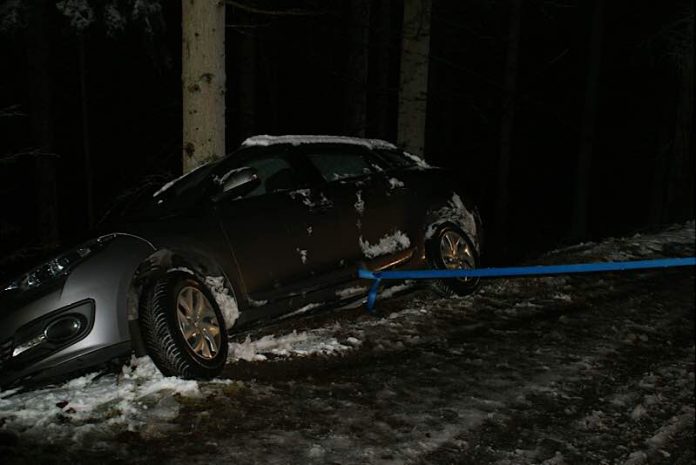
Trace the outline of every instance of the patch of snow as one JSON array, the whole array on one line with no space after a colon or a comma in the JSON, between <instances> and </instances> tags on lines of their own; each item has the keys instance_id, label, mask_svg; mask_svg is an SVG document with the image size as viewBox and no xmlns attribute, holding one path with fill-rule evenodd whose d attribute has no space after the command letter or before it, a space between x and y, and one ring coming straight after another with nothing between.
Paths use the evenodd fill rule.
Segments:
<instances>
[{"instance_id":1,"label":"patch of snow","mask_svg":"<svg viewBox=\"0 0 696 465\"><path fill-rule=\"evenodd\" d=\"M56 3L56 8L65 16L70 19L70 25L78 31L83 31L94 22L95 18L94 11L87 0L63 0Z\"/></svg>"},{"instance_id":2,"label":"patch of snow","mask_svg":"<svg viewBox=\"0 0 696 465\"><path fill-rule=\"evenodd\" d=\"M248 300L250 306L254 307L258 307L265 306L267 303L268 305L268 300L255 300L249 297Z\"/></svg>"},{"instance_id":3,"label":"patch of snow","mask_svg":"<svg viewBox=\"0 0 696 465\"><path fill-rule=\"evenodd\" d=\"M326 207L330 207L334 204L323 194L325 193L320 193L320 198L318 204L319 206Z\"/></svg>"},{"instance_id":4,"label":"patch of snow","mask_svg":"<svg viewBox=\"0 0 696 465\"><path fill-rule=\"evenodd\" d=\"M316 444L311 447L307 453L308 457L313 458L320 458L324 456L326 452L324 448L321 446Z\"/></svg>"},{"instance_id":5,"label":"patch of snow","mask_svg":"<svg viewBox=\"0 0 696 465\"><path fill-rule=\"evenodd\" d=\"M695 409L692 407L684 407L682 410L686 412L681 415L677 416L671 418L670 423L660 428L655 435L646 440L646 444L654 448L662 448L678 433L686 429L692 424L693 426Z\"/></svg>"},{"instance_id":6,"label":"patch of snow","mask_svg":"<svg viewBox=\"0 0 696 465\"><path fill-rule=\"evenodd\" d=\"M398 230L391 234L388 234L381 238L377 244L371 244L360 236L359 241L360 246L363 253L367 258L373 258L379 256L391 254L408 248L411 243L409 238L402 232Z\"/></svg>"},{"instance_id":7,"label":"patch of snow","mask_svg":"<svg viewBox=\"0 0 696 465\"><path fill-rule=\"evenodd\" d=\"M99 376L96 372L57 385L26 392L8 391L0 392L0 418L3 424L3 429L19 433L42 443L66 443L88 444L102 436L111 436L117 431L137 431L143 426L170 420L178 415L179 405L173 395L196 398L200 396L198 382L174 377L164 377L149 357L133 358L129 365L124 366L120 374Z\"/></svg>"},{"instance_id":8,"label":"patch of snow","mask_svg":"<svg viewBox=\"0 0 696 465\"><path fill-rule=\"evenodd\" d=\"M290 197L294 200L299 197L304 205L309 207L313 207L316 205L310 200L311 190L309 189L300 189L293 191L289 192Z\"/></svg>"},{"instance_id":9,"label":"patch of snow","mask_svg":"<svg viewBox=\"0 0 696 465\"><path fill-rule=\"evenodd\" d=\"M354 286L356 287L351 287L343 289L336 291L336 295L340 298L342 299L355 296L356 295L363 293L366 291L366 287Z\"/></svg>"},{"instance_id":10,"label":"patch of snow","mask_svg":"<svg viewBox=\"0 0 696 465\"><path fill-rule=\"evenodd\" d=\"M554 299L559 300L565 302L572 302L572 298L570 295L563 293L559 292L555 292L551 297Z\"/></svg>"},{"instance_id":11,"label":"patch of snow","mask_svg":"<svg viewBox=\"0 0 696 465\"><path fill-rule=\"evenodd\" d=\"M592 431L603 431L608 430L608 426L604 423L605 416L604 412L600 410L595 410L591 413L578 421L578 427L583 430Z\"/></svg>"},{"instance_id":12,"label":"patch of snow","mask_svg":"<svg viewBox=\"0 0 696 465\"><path fill-rule=\"evenodd\" d=\"M178 272L182 272L195 276L195 273L191 270L189 268L183 267L173 267L175 268L171 268L166 272L169 273Z\"/></svg>"},{"instance_id":13,"label":"patch of snow","mask_svg":"<svg viewBox=\"0 0 696 465\"><path fill-rule=\"evenodd\" d=\"M320 307L324 303L310 303L298 309L284 315L280 318L284 319L296 316L307 312L316 308Z\"/></svg>"},{"instance_id":14,"label":"patch of snow","mask_svg":"<svg viewBox=\"0 0 696 465\"><path fill-rule=\"evenodd\" d=\"M642 404L638 404L633 410L630 415L630 416L633 420L637 420L641 418L646 415L647 411L643 405Z\"/></svg>"},{"instance_id":15,"label":"patch of snow","mask_svg":"<svg viewBox=\"0 0 696 465\"><path fill-rule=\"evenodd\" d=\"M307 235L311 236L313 231L313 230L312 226L308 226L306 229L307 233Z\"/></svg>"},{"instance_id":16,"label":"patch of snow","mask_svg":"<svg viewBox=\"0 0 696 465\"><path fill-rule=\"evenodd\" d=\"M311 199L311 189L300 189L298 190L292 191L289 193L290 197L294 200L300 198L303 204L308 207L313 208L318 206L323 207L328 207L332 206L332 202L322 193L319 194L319 200L315 202Z\"/></svg>"},{"instance_id":17,"label":"patch of snow","mask_svg":"<svg viewBox=\"0 0 696 465\"><path fill-rule=\"evenodd\" d=\"M408 158L412 161L420 168L431 168L431 165L430 165L422 158L406 151L403 151L403 155L407 158Z\"/></svg>"},{"instance_id":18,"label":"patch of snow","mask_svg":"<svg viewBox=\"0 0 696 465\"><path fill-rule=\"evenodd\" d=\"M317 354L330 354L353 349L352 347L339 343L336 338L327 336L321 332L304 332L298 333L295 331L283 336L266 335L259 339L252 341L249 335L243 343L230 343L229 361L233 362L237 360L256 361L267 360L268 356L307 356Z\"/></svg>"},{"instance_id":19,"label":"patch of snow","mask_svg":"<svg viewBox=\"0 0 696 465\"><path fill-rule=\"evenodd\" d=\"M544 254L545 256L562 254L566 255L570 253L577 255L576 259L582 259L588 256L602 257L603 261L610 261L642 259L653 257L664 256L663 249L666 244L680 245L693 244L696 223L692 220L680 225L675 225L666 230L651 234L636 234L630 237L607 238L598 243L592 242L585 242L567 247L552 250Z\"/></svg>"},{"instance_id":20,"label":"patch of snow","mask_svg":"<svg viewBox=\"0 0 696 465\"><path fill-rule=\"evenodd\" d=\"M307 262L307 257L308 251L305 249L296 248L297 253L298 253L303 264L306 264Z\"/></svg>"},{"instance_id":21,"label":"patch of snow","mask_svg":"<svg viewBox=\"0 0 696 465\"><path fill-rule=\"evenodd\" d=\"M455 224L462 228L462 230L468 234L470 239L474 242L474 246L479 249L479 239L476 229L476 222L474 214L467 209L460 197L457 193L453 193L451 198L446 205L434 212L433 216L437 219L433 223L428 226L425 235L426 240L432 238L435 233L442 224L450 222Z\"/></svg>"},{"instance_id":22,"label":"patch of snow","mask_svg":"<svg viewBox=\"0 0 696 465\"><path fill-rule=\"evenodd\" d=\"M370 139L341 136L315 135L284 135L280 136L262 135L257 135L247 139L241 144L243 147L262 146L267 146L281 144L289 144L294 146L306 144L344 144L364 146L370 149L396 149L396 146L386 141L377 139Z\"/></svg>"},{"instance_id":23,"label":"patch of snow","mask_svg":"<svg viewBox=\"0 0 696 465\"><path fill-rule=\"evenodd\" d=\"M405 183L394 177L388 179L389 184L391 189L395 189L397 188L404 187Z\"/></svg>"},{"instance_id":24,"label":"patch of snow","mask_svg":"<svg viewBox=\"0 0 696 465\"><path fill-rule=\"evenodd\" d=\"M412 281L408 281L401 284L393 285L387 288L379 294L379 298L387 298L391 297L396 294L411 288L416 284Z\"/></svg>"},{"instance_id":25,"label":"patch of snow","mask_svg":"<svg viewBox=\"0 0 696 465\"><path fill-rule=\"evenodd\" d=\"M556 451L554 456L548 459L544 460L541 464L542 465L565 465L566 463L563 454L557 451Z\"/></svg>"},{"instance_id":26,"label":"patch of snow","mask_svg":"<svg viewBox=\"0 0 696 465\"><path fill-rule=\"evenodd\" d=\"M364 200L362 198L362 192L363 191L359 190L356 193L356 197L357 199L354 205L355 208L359 215L363 215L364 214L365 204Z\"/></svg>"},{"instance_id":27,"label":"patch of snow","mask_svg":"<svg viewBox=\"0 0 696 465\"><path fill-rule=\"evenodd\" d=\"M225 283L224 277L220 276L209 276L205 278L205 283L210 289L223 315L225 321L225 325L227 329L231 328L239 317L239 311L235 297L230 294L224 283Z\"/></svg>"},{"instance_id":28,"label":"patch of snow","mask_svg":"<svg viewBox=\"0 0 696 465\"><path fill-rule=\"evenodd\" d=\"M646 453L642 451L638 451L631 453L628 457L626 461L624 461L623 465L641 465L647 463L648 458Z\"/></svg>"}]
</instances>

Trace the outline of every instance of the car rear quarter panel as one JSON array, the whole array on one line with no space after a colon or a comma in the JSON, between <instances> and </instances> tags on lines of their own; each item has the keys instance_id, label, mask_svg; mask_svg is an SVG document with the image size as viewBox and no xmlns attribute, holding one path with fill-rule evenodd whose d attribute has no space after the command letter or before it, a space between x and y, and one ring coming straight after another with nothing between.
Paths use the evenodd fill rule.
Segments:
<instances>
[{"instance_id":1,"label":"car rear quarter panel","mask_svg":"<svg viewBox=\"0 0 696 465\"><path fill-rule=\"evenodd\" d=\"M404 182L412 193L412 197L419 215L422 220L421 224L423 240L427 240L437 226L446 222L450 222L460 227L467 233L480 254L481 238L481 222L475 205L462 187L461 182L445 170L438 168L416 168L398 171L394 177Z\"/></svg>"}]
</instances>

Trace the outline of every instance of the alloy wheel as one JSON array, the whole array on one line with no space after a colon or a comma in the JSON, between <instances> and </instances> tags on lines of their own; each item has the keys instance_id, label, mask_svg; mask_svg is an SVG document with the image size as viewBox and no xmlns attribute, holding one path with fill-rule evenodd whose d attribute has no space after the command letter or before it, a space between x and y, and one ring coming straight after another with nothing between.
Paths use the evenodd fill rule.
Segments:
<instances>
[{"instance_id":1,"label":"alloy wheel","mask_svg":"<svg viewBox=\"0 0 696 465\"><path fill-rule=\"evenodd\" d=\"M221 344L221 334L220 323L208 298L197 288L190 286L185 286L179 291L176 301L177 317L180 331L191 350L199 357L209 360L214 358L218 352Z\"/></svg>"},{"instance_id":2,"label":"alloy wheel","mask_svg":"<svg viewBox=\"0 0 696 465\"><path fill-rule=\"evenodd\" d=\"M455 231L450 230L443 233L440 239L440 255L445 268L450 269L471 269L476 268L476 264L475 253L472 249L468 241ZM467 281L472 278L462 278L461 281Z\"/></svg>"}]
</instances>

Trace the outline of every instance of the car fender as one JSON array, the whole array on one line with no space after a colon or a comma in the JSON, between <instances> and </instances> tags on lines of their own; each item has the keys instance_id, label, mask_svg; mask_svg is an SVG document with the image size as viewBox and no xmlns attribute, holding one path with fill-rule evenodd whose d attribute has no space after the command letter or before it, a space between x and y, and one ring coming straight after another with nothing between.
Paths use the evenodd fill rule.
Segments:
<instances>
[{"instance_id":1,"label":"car fender","mask_svg":"<svg viewBox=\"0 0 696 465\"><path fill-rule=\"evenodd\" d=\"M235 275L231 279L220 264L208 254L198 252L191 248L171 246L160 248L143 260L135 273L129 294L128 319L132 321L139 318L139 300L145 286L169 272L178 271L189 273L205 284L207 277L222 277L224 286L233 296L238 306L242 305L238 297L242 291L237 283L242 283Z\"/></svg>"},{"instance_id":2,"label":"car fender","mask_svg":"<svg viewBox=\"0 0 696 465\"><path fill-rule=\"evenodd\" d=\"M155 247L148 241L138 236L122 233L114 233L113 238L104 249L75 267L65 281L61 294L61 301L72 302L87 298L93 299L95 303L95 323L93 331L88 338L116 343L131 340L128 321L129 309L129 295L134 277L142 263L155 251Z\"/></svg>"},{"instance_id":3,"label":"car fender","mask_svg":"<svg viewBox=\"0 0 696 465\"><path fill-rule=\"evenodd\" d=\"M426 242L436 233L439 228L446 224L452 224L462 229L469 237L479 254L481 253L482 226L480 216L476 207L465 197L456 192L452 191L448 199L438 206L430 208L426 215L426 221L424 225L424 238Z\"/></svg>"}]
</instances>

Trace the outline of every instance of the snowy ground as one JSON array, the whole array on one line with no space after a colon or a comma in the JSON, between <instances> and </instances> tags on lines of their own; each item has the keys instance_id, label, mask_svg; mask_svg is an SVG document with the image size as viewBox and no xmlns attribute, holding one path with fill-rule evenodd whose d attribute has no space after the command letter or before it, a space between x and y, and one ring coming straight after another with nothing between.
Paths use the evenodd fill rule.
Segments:
<instances>
[{"instance_id":1,"label":"snowy ground","mask_svg":"<svg viewBox=\"0 0 696 465\"><path fill-rule=\"evenodd\" d=\"M694 464L694 269L683 269L581 276L489 281L472 298L443 300L425 290L377 302L383 317L372 318L361 309L343 309L284 323L236 339L223 379L202 383L162 377L147 358L133 360L118 373L92 374L66 383L27 392L0 391L0 463L165 463L368 464L689 464ZM694 227L692 223L655 234L583 244L546 254L534 262L539 264L694 255Z\"/></svg>"}]
</instances>

